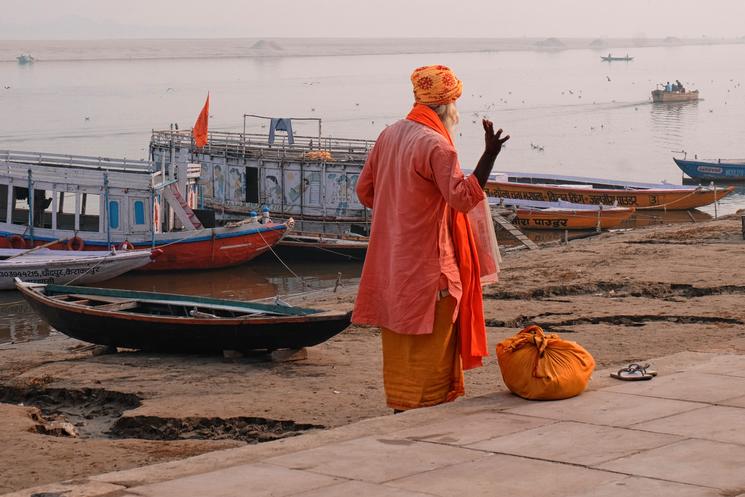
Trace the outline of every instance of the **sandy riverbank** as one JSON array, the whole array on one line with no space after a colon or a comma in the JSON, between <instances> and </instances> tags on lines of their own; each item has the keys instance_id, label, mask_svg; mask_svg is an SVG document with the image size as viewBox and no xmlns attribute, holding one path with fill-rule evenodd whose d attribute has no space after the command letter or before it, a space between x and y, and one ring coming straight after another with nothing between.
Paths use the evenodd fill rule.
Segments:
<instances>
[{"instance_id":1,"label":"sandy riverbank","mask_svg":"<svg viewBox=\"0 0 745 497\"><path fill-rule=\"evenodd\" d=\"M164 461L321 427L332 427L391 412L384 407L378 332L354 327L332 340L310 350L308 361L276 364L257 357L228 360L218 357L165 356L132 352L94 356L79 342L57 335L41 341L0 346L0 398L8 402L0 405L0 461L0 493L45 483ZM740 302L745 291L745 249L739 218L697 224L666 226L600 236L532 252L516 252L505 255L502 282L484 293L490 348L528 323L536 322L585 346L596 358L599 369L684 351L723 351L745 353L745 313ZM504 389L493 354L483 368L467 373L467 396L472 397ZM41 406L48 421L54 410L78 426L79 438L53 436L37 433L45 423L35 405ZM346 288L336 294L316 294L297 304L351 308L355 289Z\"/></svg>"}]
</instances>

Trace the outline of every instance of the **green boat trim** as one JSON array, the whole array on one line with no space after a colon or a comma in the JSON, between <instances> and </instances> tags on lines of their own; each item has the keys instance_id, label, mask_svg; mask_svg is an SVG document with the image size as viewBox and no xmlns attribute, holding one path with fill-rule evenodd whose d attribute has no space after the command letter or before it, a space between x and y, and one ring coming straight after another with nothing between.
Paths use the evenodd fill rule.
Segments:
<instances>
[{"instance_id":1,"label":"green boat trim","mask_svg":"<svg viewBox=\"0 0 745 497\"><path fill-rule=\"evenodd\" d=\"M227 310L245 311L255 313L265 313L289 316L301 316L315 314L326 311L313 309L280 305L262 304L258 303L179 294L99 288L70 286L47 284L45 293L49 296L55 295L70 294L112 297L131 300L154 301L161 303L171 303L175 305L190 305L219 308Z\"/></svg>"}]
</instances>

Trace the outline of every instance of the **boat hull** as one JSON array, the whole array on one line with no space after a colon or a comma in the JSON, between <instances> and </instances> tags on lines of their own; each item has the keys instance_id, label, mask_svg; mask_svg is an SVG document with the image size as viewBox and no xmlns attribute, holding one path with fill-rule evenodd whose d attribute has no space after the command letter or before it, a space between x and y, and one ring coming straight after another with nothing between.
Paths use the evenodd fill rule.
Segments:
<instances>
[{"instance_id":1,"label":"boat hull","mask_svg":"<svg viewBox=\"0 0 745 497\"><path fill-rule=\"evenodd\" d=\"M86 255L48 257L28 255L12 260L0 261L0 290L8 290L15 289L15 277L27 282L42 283L67 284L73 282L78 285L94 284L114 278L129 271L143 267L151 262L155 257L151 250L120 252L116 254Z\"/></svg>"},{"instance_id":2,"label":"boat hull","mask_svg":"<svg viewBox=\"0 0 745 497\"><path fill-rule=\"evenodd\" d=\"M658 103L686 102L691 101L697 101L699 98L699 94L698 90L683 93L673 92L666 92L662 90L654 90L652 93L653 102Z\"/></svg>"},{"instance_id":3,"label":"boat hull","mask_svg":"<svg viewBox=\"0 0 745 497\"><path fill-rule=\"evenodd\" d=\"M600 189L505 182L489 181L486 185L485 189L487 196L553 202L561 200L581 204L613 205L643 209L687 210L708 205L724 197L732 192L734 188L713 189L699 188L627 190L613 189Z\"/></svg>"},{"instance_id":4,"label":"boat hull","mask_svg":"<svg viewBox=\"0 0 745 497\"><path fill-rule=\"evenodd\" d=\"M153 238L146 234L132 235L126 238L112 238L111 246L120 247L125 241L136 249L157 248L164 251L158 258L139 270L157 271L222 268L242 264L249 261L267 251L279 242L288 229L288 225L283 223L272 225L251 224L234 228L216 228L156 234ZM84 233L68 233L55 231L52 236L44 236L42 230L37 230L33 242L25 235L26 244L38 246L61 238L79 236L83 242L83 250L106 250L109 245L107 241L87 237ZM67 241L52 245L51 248L65 250ZM14 235L24 236L16 233L0 233L8 240Z\"/></svg>"},{"instance_id":5,"label":"boat hull","mask_svg":"<svg viewBox=\"0 0 745 497\"><path fill-rule=\"evenodd\" d=\"M548 211L537 209L517 209L515 218L511 221L519 227L527 229L552 230L576 230L609 229L617 228L635 212L634 208L622 209L600 210L595 211L583 210L552 210Z\"/></svg>"},{"instance_id":6,"label":"boat hull","mask_svg":"<svg viewBox=\"0 0 745 497\"><path fill-rule=\"evenodd\" d=\"M363 261L368 247L368 237L358 237L354 239L347 239L339 237L330 237L322 235L297 234L293 233L283 237L274 250L283 257L306 260L331 261Z\"/></svg>"},{"instance_id":7,"label":"boat hull","mask_svg":"<svg viewBox=\"0 0 745 497\"><path fill-rule=\"evenodd\" d=\"M674 162L685 174L694 179L718 181L745 181L745 163L727 163L683 160L673 158Z\"/></svg>"},{"instance_id":8,"label":"boat hull","mask_svg":"<svg viewBox=\"0 0 745 497\"><path fill-rule=\"evenodd\" d=\"M178 353L219 353L225 350L249 351L258 350L295 349L317 345L340 333L350 325L351 313L324 313L263 318L207 319L167 316L160 316L98 310L53 299L24 285L18 285L18 289L34 310L53 328L73 338L95 344L155 352Z\"/></svg>"}]
</instances>

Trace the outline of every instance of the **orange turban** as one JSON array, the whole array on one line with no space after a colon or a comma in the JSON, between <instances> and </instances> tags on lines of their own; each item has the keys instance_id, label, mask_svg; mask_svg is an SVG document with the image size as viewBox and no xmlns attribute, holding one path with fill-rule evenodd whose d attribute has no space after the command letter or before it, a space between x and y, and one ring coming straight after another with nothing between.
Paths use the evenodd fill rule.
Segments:
<instances>
[{"instance_id":1,"label":"orange turban","mask_svg":"<svg viewBox=\"0 0 745 497\"><path fill-rule=\"evenodd\" d=\"M431 66L426 66L415 69L411 76L411 80L414 88L414 94L416 103L428 105L441 105L453 102L461 96L462 92L462 83L448 67L443 65L435 65Z\"/></svg>"}]
</instances>

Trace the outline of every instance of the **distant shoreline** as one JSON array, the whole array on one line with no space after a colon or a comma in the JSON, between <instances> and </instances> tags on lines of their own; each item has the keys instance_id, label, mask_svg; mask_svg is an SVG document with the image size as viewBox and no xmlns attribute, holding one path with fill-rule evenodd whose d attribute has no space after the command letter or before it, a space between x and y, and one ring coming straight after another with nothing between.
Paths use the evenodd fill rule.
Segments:
<instances>
[{"instance_id":1,"label":"distant shoreline","mask_svg":"<svg viewBox=\"0 0 745 497\"><path fill-rule=\"evenodd\" d=\"M453 38L449 39L403 38L236 38L214 39L127 39L91 40L0 40L0 62L15 62L18 55L25 53L33 55L37 61L85 61L195 59L213 58L218 59L241 58L351 56L400 55L447 53L509 52L522 51L557 52L569 50L593 50L603 55L620 50L631 52L635 49L669 47L735 45L745 44L745 37L720 39L710 38L615 38L611 39L593 38Z\"/></svg>"}]
</instances>

